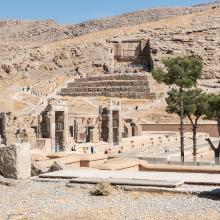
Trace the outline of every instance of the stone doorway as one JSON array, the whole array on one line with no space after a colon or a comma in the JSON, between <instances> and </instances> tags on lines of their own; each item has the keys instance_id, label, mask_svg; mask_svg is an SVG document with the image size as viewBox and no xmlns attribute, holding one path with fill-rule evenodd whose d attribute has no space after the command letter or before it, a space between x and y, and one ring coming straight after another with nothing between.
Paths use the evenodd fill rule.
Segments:
<instances>
[{"instance_id":1,"label":"stone doorway","mask_svg":"<svg viewBox=\"0 0 220 220\"><path fill-rule=\"evenodd\" d=\"M104 142L108 142L109 140L109 115L108 117L109 112L108 112L107 108L104 108L102 111L101 116L102 120L101 127L102 132L101 133L101 137Z\"/></svg>"},{"instance_id":2,"label":"stone doorway","mask_svg":"<svg viewBox=\"0 0 220 220\"><path fill-rule=\"evenodd\" d=\"M113 41L113 52L114 56L115 64L117 67L117 63L121 63L128 64L128 66L137 67L143 67L144 71L150 72L152 71L154 67L153 60L151 54L150 40L132 39L129 40L117 41Z\"/></svg>"},{"instance_id":3,"label":"stone doorway","mask_svg":"<svg viewBox=\"0 0 220 220\"><path fill-rule=\"evenodd\" d=\"M4 142L3 141L4 133L4 118L2 117L0 117L0 143Z\"/></svg>"},{"instance_id":4,"label":"stone doorway","mask_svg":"<svg viewBox=\"0 0 220 220\"><path fill-rule=\"evenodd\" d=\"M112 111L112 117L113 121L112 119L113 129L113 138L112 136L113 140L113 145L118 145L119 143L119 111Z\"/></svg>"},{"instance_id":5,"label":"stone doorway","mask_svg":"<svg viewBox=\"0 0 220 220\"><path fill-rule=\"evenodd\" d=\"M65 146L63 145L65 145L64 140L64 111L56 111L55 114L55 149L56 153L58 151L63 151Z\"/></svg>"},{"instance_id":6,"label":"stone doorway","mask_svg":"<svg viewBox=\"0 0 220 220\"><path fill-rule=\"evenodd\" d=\"M93 142L93 131L94 127L88 127L87 129L87 133L86 142Z\"/></svg>"},{"instance_id":7,"label":"stone doorway","mask_svg":"<svg viewBox=\"0 0 220 220\"><path fill-rule=\"evenodd\" d=\"M132 134L133 138L134 136L138 136L138 127L134 124L132 124Z\"/></svg>"}]
</instances>

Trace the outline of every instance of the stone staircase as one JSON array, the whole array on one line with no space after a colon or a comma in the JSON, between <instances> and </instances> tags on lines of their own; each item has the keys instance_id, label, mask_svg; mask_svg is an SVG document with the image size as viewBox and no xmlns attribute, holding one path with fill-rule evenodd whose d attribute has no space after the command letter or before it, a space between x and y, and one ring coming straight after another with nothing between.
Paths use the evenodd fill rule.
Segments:
<instances>
[{"instance_id":1,"label":"stone staircase","mask_svg":"<svg viewBox=\"0 0 220 220\"><path fill-rule=\"evenodd\" d=\"M151 93L148 84L148 77L144 74L130 74L128 75L116 75L104 76L84 78L77 79L73 82L69 83L68 84L67 88L63 88L59 94L63 96L70 96L74 97L79 96L94 96L117 97L121 98L144 99L155 99L157 94Z\"/></svg>"}]
</instances>

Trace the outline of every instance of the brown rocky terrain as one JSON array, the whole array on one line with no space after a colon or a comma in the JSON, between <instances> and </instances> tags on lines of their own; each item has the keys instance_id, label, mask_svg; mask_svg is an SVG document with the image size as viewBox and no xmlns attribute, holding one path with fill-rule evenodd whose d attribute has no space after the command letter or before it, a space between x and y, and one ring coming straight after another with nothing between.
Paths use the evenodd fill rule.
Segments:
<instances>
[{"instance_id":1,"label":"brown rocky terrain","mask_svg":"<svg viewBox=\"0 0 220 220\"><path fill-rule=\"evenodd\" d=\"M169 8L147 9L129 13L124 14L117 16L104 19L94 20L78 24L72 25L61 25L57 23L53 20L35 21L9 20L4 20L0 21L0 41L3 42L21 44L27 45L28 42L32 45L40 45L44 43L48 43L68 38L72 38L78 36L89 33L127 26L130 26L153 21L159 20L165 18L181 15L185 15L206 10L206 6L199 6L195 7Z\"/></svg>"},{"instance_id":2,"label":"brown rocky terrain","mask_svg":"<svg viewBox=\"0 0 220 220\"><path fill-rule=\"evenodd\" d=\"M151 54L155 67L161 67L161 61L165 58L184 54L198 56L203 59L204 67L203 78L212 80L204 80L200 83L203 88L219 91L219 85L216 78L220 77L220 67L219 63L220 59L220 8L217 3L214 5L204 5L196 7L186 8L158 9L145 10L103 20L89 22L77 25L60 25L53 21L0 21L0 54L1 58L0 63L0 85L1 107L0 111L16 110L30 113L30 109L37 105L40 98L26 95L26 96L18 94L22 90L24 86L30 86L35 94L48 95L53 95L69 81L80 75L96 75L113 73L119 71L114 66L111 41L125 39L149 39L151 46ZM152 84L151 89L160 92L164 90L164 87L158 87L151 78ZM130 72L134 71L131 67L119 70L123 72Z\"/></svg>"}]
</instances>

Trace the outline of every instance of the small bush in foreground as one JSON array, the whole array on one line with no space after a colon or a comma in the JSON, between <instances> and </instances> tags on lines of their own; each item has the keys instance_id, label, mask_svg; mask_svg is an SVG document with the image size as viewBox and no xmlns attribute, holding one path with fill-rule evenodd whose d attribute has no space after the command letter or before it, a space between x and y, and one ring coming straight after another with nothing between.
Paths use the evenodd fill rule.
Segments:
<instances>
[{"instance_id":1,"label":"small bush in foreground","mask_svg":"<svg viewBox=\"0 0 220 220\"><path fill-rule=\"evenodd\" d=\"M110 195L113 189L109 182L101 182L97 184L94 190L95 191L91 191L91 194L95 196L106 196Z\"/></svg>"}]
</instances>

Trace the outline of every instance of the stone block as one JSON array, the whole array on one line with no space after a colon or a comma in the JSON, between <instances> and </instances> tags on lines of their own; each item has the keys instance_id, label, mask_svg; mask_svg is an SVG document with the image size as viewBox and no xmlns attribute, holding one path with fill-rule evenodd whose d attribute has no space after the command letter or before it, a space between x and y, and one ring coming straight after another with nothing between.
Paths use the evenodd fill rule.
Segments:
<instances>
[{"instance_id":1,"label":"stone block","mask_svg":"<svg viewBox=\"0 0 220 220\"><path fill-rule=\"evenodd\" d=\"M62 170L67 169L66 165L60 161L55 161L48 171L48 172L52 172Z\"/></svg>"},{"instance_id":2,"label":"stone block","mask_svg":"<svg viewBox=\"0 0 220 220\"><path fill-rule=\"evenodd\" d=\"M31 176L37 176L44 173L47 173L49 169L45 166L44 167L41 163L33 162L32 161L31 168Z\"/></svg>"},{"instance_id":3,"label":"stone block","mask_svg":"<svg viewBox=\"0 0 220 220\"><path fill-rule=\"evenodd\" d=\"M0 146L0 172L4 177L9 178L17 179L21 180L22 179L26 179L30 178L31 174L31 163L30 144L28 143L23 143L19 144L15 144L8 146Z\"/></svg>"}]
</instances>

